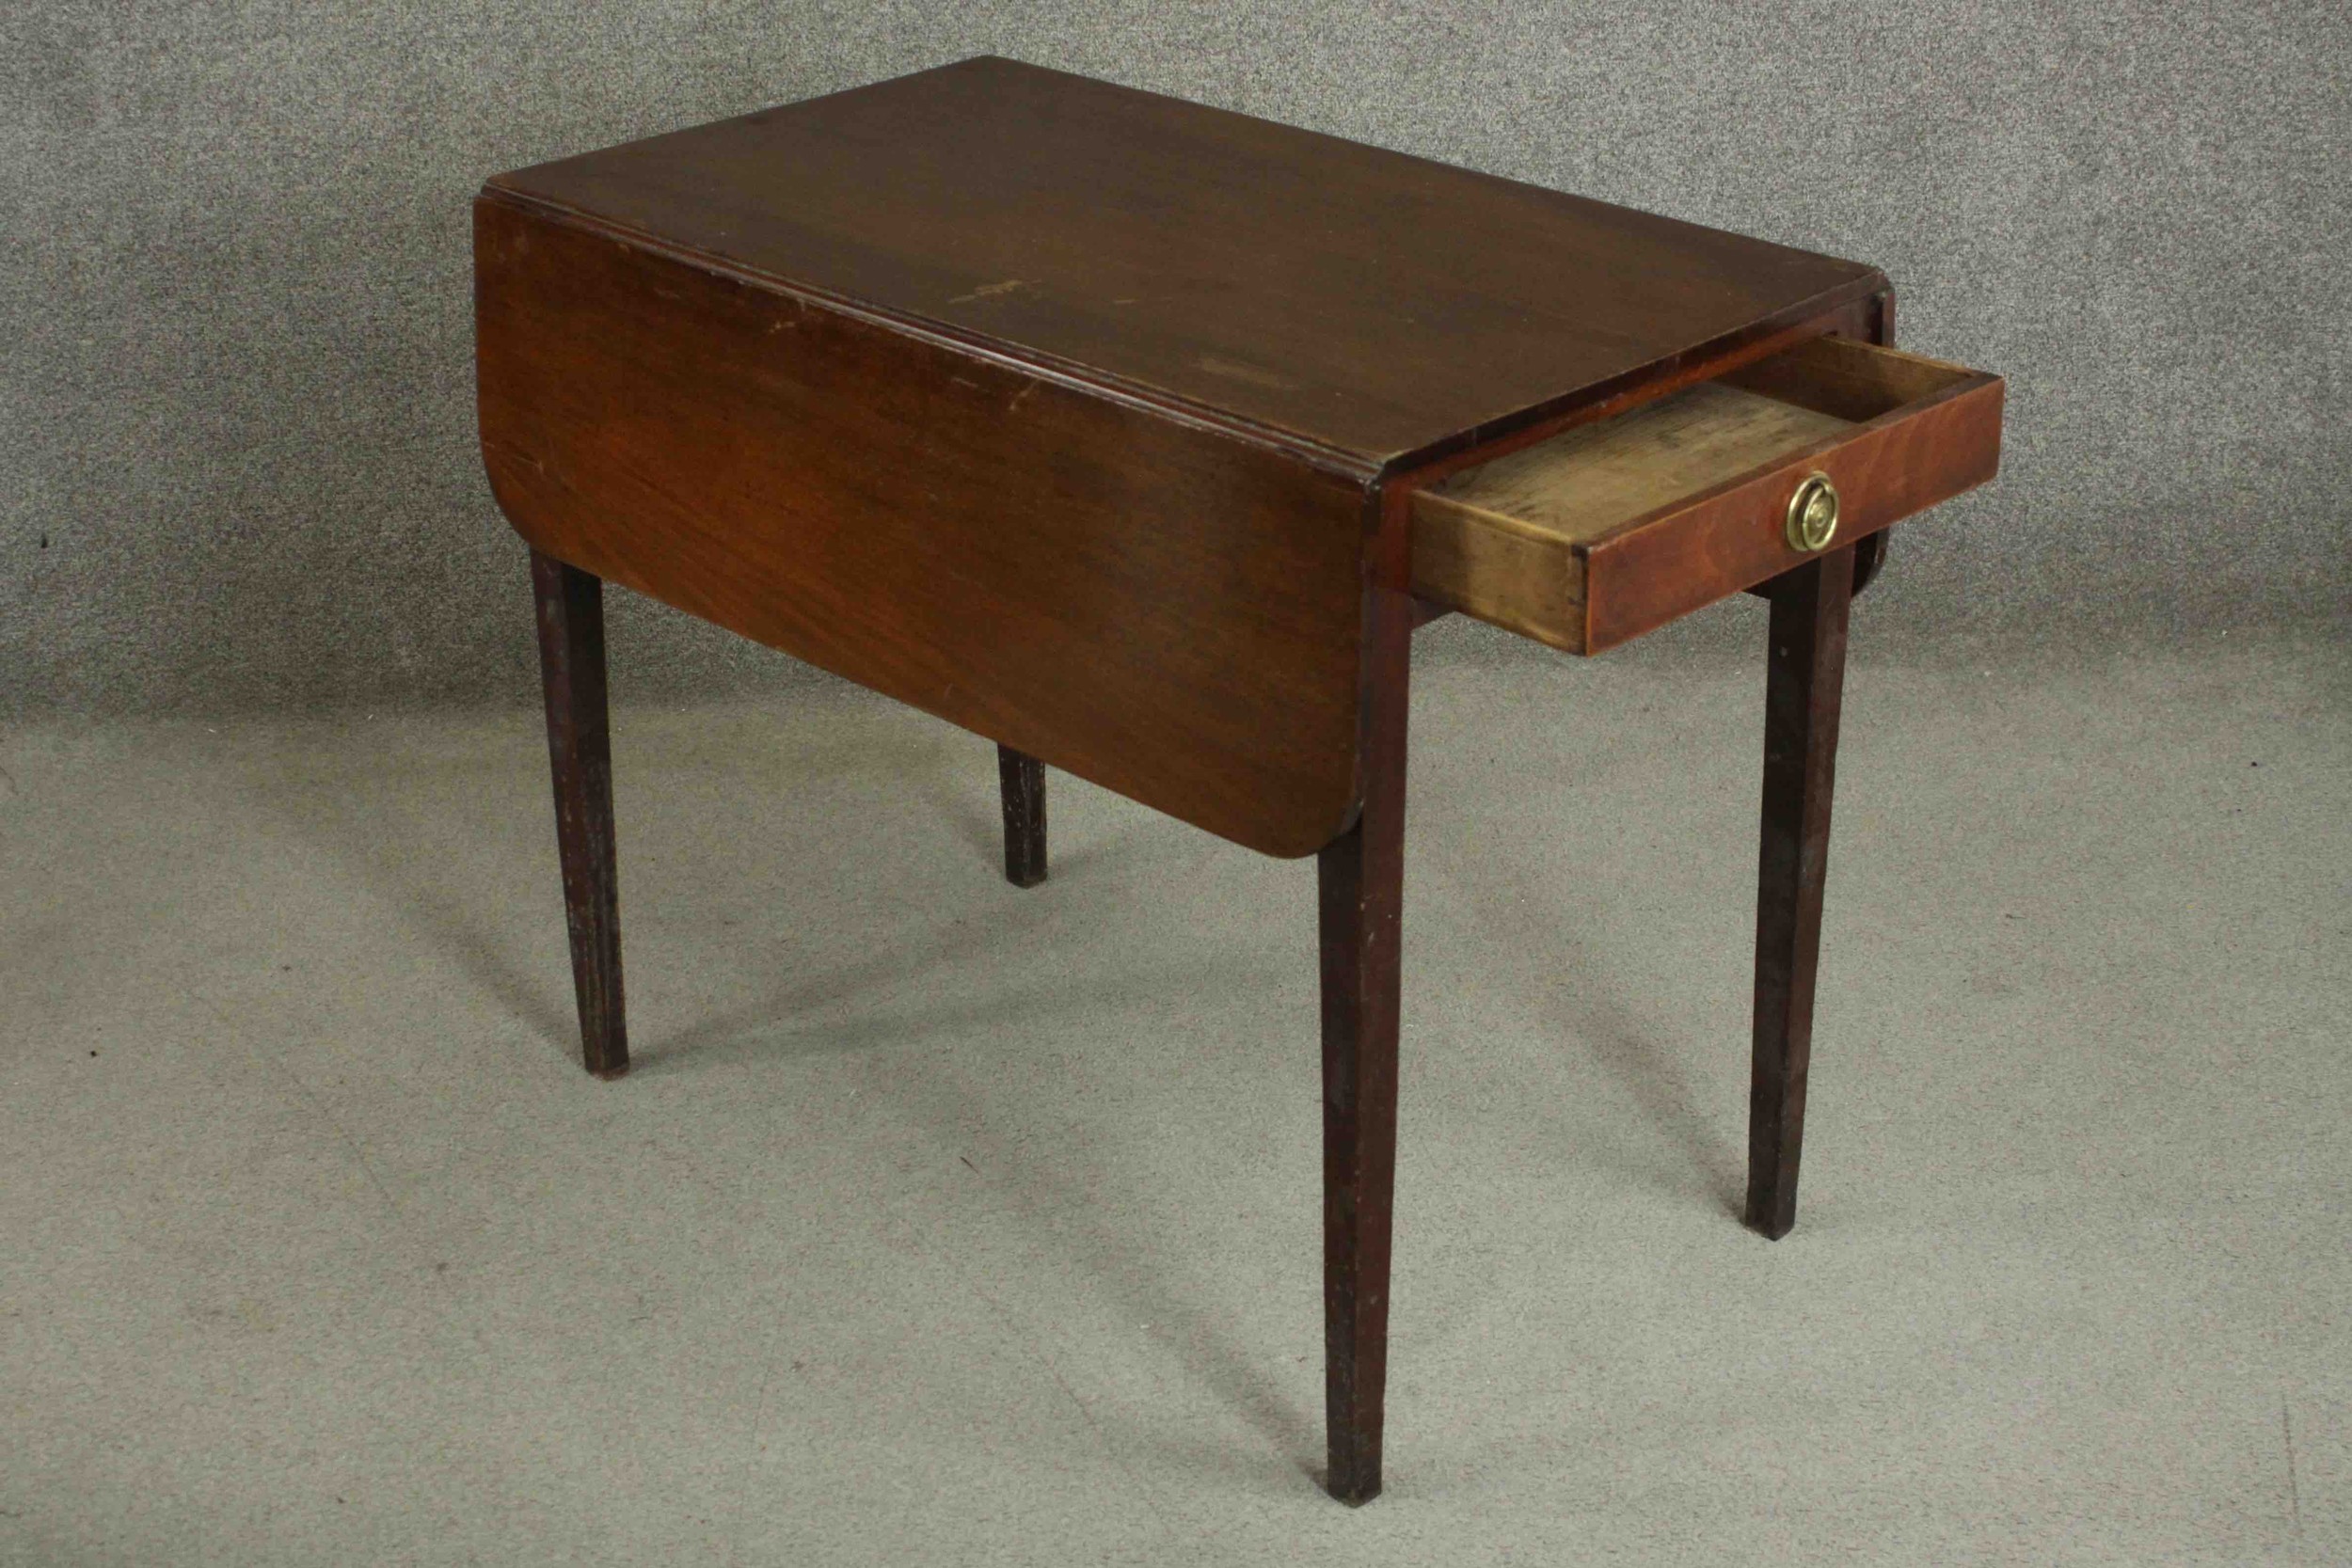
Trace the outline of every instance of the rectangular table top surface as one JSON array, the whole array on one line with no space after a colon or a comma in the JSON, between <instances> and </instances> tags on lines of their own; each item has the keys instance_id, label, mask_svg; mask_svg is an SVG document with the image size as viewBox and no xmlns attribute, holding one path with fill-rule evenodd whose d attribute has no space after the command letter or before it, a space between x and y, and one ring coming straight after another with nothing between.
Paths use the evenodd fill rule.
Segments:
<instances>
[{"instance_id":1,"label":"rectangular table top surface","mask_svg":"<svg viewBox=\"0 0 2352 1568\"><path fill-rule=\"evenodd\" d=\"M1621 389L1884 287L1873 268L1039 67L987 56L505 174L489 182L490 194L555 209L691 257L1363 470L1428 454Z\"/></svg>"}]
</instances>

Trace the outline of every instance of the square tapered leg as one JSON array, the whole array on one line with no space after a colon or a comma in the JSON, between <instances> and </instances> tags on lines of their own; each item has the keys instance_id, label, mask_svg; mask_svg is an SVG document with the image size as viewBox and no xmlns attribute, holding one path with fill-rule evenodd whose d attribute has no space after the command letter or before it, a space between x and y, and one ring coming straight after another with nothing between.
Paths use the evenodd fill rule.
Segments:
<instances>
[{"instance_id":1,"label":"square tapered leg","mask_svg":"<svg viewBox=\"0 0 2352 1568\"><path fill-rule=\"evenodd\" d=\"M1374 689L1368 718L1364 803L1355 826L1320 852L1318 862L1325 1163L1325 1240L1328 1491L1341 1501L1359 1506L1380 1492L1397 1106L1406 754L1406 649L1412 609L1401 594L1376 614Z\"/></svg>"},{"instance_id":2,"label":"square tapered leg","mask_svg":"<svg viewBox=\"0 0 2352 1568\"><path fill-rule=\"evenodd\" d=\"M538 636L562 873L584 1066L599 1078L619 1078L628 1068L621 969L609 718L600 578L533 550L532 564Z\"/></svg>"},{"instance_id":3,"label":"square tapered leg","mask_svg":"<svg viewBox=\"0 0 2352 1568\"><path fill-rule=\"evenodd\" d=\"M1855 574L1851 549L1831 551L1777 579L1771 592L1765 749L1755 990L1749 1180L1745 1214L1747 1226L1776 1241L1794 1226L1850 601Z\"/></svg>"}]
</instances>

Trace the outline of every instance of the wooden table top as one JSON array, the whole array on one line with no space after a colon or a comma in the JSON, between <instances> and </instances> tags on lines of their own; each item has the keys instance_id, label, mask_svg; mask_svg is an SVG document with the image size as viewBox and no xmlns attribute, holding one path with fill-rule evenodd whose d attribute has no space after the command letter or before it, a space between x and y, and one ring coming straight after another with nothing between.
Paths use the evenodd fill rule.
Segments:
<instances>
[{"instance_id":1,"label":"wooden table top","mask_svg":"<svg viewBox=\"0 0 2352 1568\"><path fill-rule=\"evenodd\" d=\"M493 178L473 206L478 403L485 472L532 558L566 904L586 1063L603 1076L626 1068L600 580L622 584L999 742L1011 879L1027 886L1042 872L1042 767L1049 765L1269 856L1317 856L1328 1489L1353 1505L1379 1493L1397 1109L1411 631L1422 609L1444 605L1581 653L1607 647L1758 582L1772 590L1747 1222L1776 1238L1792 1223L1854 542L1993 473L2002 403L1998 378L1890 351L1891 294L1873 269L1023 64L985 58Z\"/></svg>"},{"instance_id":2,"label":"wooden table top","mask_svg":"<svg viewBox=\"0 0 2352 1568\"><path fill-rule=\"evenodd\" d=\"M986 57L498 176L492 194L550 207L676 251L1269 441L1332 467L1359 473L1429 457L1664 374L1884 287L1876 269L1014 61Z\"/></svg>"},{"instance_id":3,"label":"wooden table top","mask_svg":"<svg viewBox=\"0 0 2352 1568\"><path fill-rule=\"evenodd\" d=\"M1998 380L1873 348L1818 345L1883 328L1885 279L1875 269L1021 63L986 57L494 177L475 203L477 384L485 471L508 519L540 554L652 596L1266 854L1313 854L1345 832L1366 800L1368 715L1398 698L1416 594L1580 652L1607 647L1802 562L1782 515L1802 483L1843 494L1846 544L1991 475L1997 448ZM1579 421L1627 417L1692 385L1708 440L1657 411L1603 437L1563 437ZM1610 461L1661 483L1610 487L1609 516L1591 516ZM1763 406L1770 440L1712 426ZM1588 503L1571 527L1552 500Z\"/></svg>"}]
</instances>

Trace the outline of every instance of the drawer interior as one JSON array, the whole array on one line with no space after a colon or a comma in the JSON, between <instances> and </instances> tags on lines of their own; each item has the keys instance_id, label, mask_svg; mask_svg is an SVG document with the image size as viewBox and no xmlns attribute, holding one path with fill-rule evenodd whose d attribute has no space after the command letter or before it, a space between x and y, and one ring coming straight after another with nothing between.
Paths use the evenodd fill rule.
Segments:
<instances>
[{"instance_id":1,"label":"drawer interior","mask_svg":"<svg viewBox=\"0 0 2352 1568\"><path fill-rule=\"evenodd\" d=\"M1575 652L1591 651L1594 554L1636 532L1662 528L1673 537L1645 542L1645 570L1652 575L1677 570L1677 546L1724 579L1708 597L1723 597L1804 560L1782 537L1780 515L1796 481L1818 467L1833 471L1842 495L1839 546L1990 474L1989 451L1981 474L1922 500L1911 475L1899 484L1878 461L1865 462L1866 439L1966 391L1990 389L1992 417L1937 430L1939 440L1997 443L1999 380L1972 371L1840 338L1820 338L1612 418L1582 425L1461 472L1413 498L1413 577L1419 595Z\"/></svg>"}]
</instances>

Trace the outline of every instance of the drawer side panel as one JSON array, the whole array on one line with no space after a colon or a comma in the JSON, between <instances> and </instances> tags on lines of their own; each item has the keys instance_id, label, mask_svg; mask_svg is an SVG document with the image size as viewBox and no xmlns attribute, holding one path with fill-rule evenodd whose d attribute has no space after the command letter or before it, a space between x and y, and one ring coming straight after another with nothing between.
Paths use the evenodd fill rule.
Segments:
<instances>
[{"instance_id":1,"label":"drawer side panel","mask_svg":"<svg viewBox=\"0 0 2352 1568\"><path fill-rule=\"evenodd\" d=\"M1570 652L1583 652L1583 562L1565 539L1435 493L1418 493L1411 499L1411 573L1414 592L1422 598Z\"/></svg>"}]
</instances>

